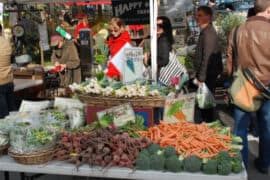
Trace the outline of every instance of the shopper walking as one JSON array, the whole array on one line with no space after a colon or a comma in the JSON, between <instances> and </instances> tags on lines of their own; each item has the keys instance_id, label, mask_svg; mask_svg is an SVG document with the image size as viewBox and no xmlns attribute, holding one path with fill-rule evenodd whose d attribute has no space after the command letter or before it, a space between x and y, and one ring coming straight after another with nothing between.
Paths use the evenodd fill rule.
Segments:
<instances>
[{"instance_id":1,"label":"shopper walking","mask_svg":"<svg viewBox=\"0 0 270 180\"><path fill-rule=\"evenodd\" d=\"M11 60L12 51L12 47L9 41L2 36L2 27L0 23L0 74L1 72L0 79L0 118L4 118L5 116L9 114L9 111L15 110L14 93L13 75L12 71Z\"/></svg>"},{"instance_id":2,"label":"shopper walking","mask_svg":"<svg viewBox=\"0 0 270 180\"><path fill-rule=\"evenodd\" d=\"M196 52L195 66L196 72L196 85L201 86L204 82L212 93L214 95L215 90L216 86L216 80L219 74L221 74L223 69L221 52L216 31L212 24L212 17L213 13L211 8L207 6L201 6L197 8L196 17L196 21L200 29L200 33L199 38L197 43ZM199 123L203 121L210 122L215 120L215 108L205 109L201 109L196 106L196 117L195 122Z\"/></svg>"},{"instance_id":3,"label":"shopper walking","mask_svg":"<svg viewBox=\"0 0 270 180\"><path fill-rule=\"evenodd\" d=\"M53 51L51 57L51 59L54 64L61 72L59 72L60 78L60 86L62 87L66 87L74 82L79 83L81 82L81 72L80 61L77 50L73 42L71 41L66 40L61 36L58 34L54 34L51 38L51 46L53 47Z\"/></svg>"},{"instance_id":4,"label":"shopper walking","mask_svg":"<svg viewBox=\"0 0 270 180\"><path fill-rule=\"evenodd\" d=\"M251 17L242 25L238 29L236 40L237 42L238 57L237 61L239 66L243 68L249 68L253 72L254 72L258 79L262 81L266 86L270 86L270 43L270 0L255 0L254 4L256 15ZM257 110L259 129L259 157L255 161L255 166L260 172L264 173L268 173L269 168L270 164L270 157L269 153L270 145L270 99L265 98L262 105L258 111ZM237 135L242 137L244 146L242 153L243 158L246 168L248 164L248 147L247 136L249 121L250 113L246 112L235 106L234 109L234 119L235 123L233 132ZM232 39L234 31L232 31L229 38L229 43L227 55L228 56L227 63L227 72L231 75L233 70L232 59Z\"/></svg>"}]
</instances>

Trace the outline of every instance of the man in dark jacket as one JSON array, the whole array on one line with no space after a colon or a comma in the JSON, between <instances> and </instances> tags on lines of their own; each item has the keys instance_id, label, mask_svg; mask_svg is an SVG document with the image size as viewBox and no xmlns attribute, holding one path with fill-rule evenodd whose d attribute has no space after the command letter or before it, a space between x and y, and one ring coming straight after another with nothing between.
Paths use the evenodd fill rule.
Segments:
<instances>
[{"instance_id":1,"label":"man in dark jacket","mask_svg":"<svg viewBox=\"0 0 270 180\"><path fill-rule=\"evenodd\" d=\"M200 6L197 10L196 17L196 21L201 30L196 49L196 59L195 63L196 73L196 85L201 86L204 82L212 93L214 95L215 90L216 86L216 80L218 76L222 71L223 69L221 52L216 31L213 26L211 22L212 17L213 13L211 8L207 6ZM210 122L215 120L215 113L214 108L206 109L201 109L197 108L198 112L201 116L199 119L195 119L196 122L207 121L205 122Z\"/></svg>"}]
</instances>

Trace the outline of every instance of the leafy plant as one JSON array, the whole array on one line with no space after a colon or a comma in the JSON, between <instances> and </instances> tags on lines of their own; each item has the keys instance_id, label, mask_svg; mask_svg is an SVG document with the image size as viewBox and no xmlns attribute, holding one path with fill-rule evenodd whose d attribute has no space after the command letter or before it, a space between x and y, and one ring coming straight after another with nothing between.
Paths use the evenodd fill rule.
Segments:
<instances>
[{"instance_id":1,"label":"leafy plant","mask_svg":"<svg viewBox=\"0 0 270 180\"><path fill-rule=\"evenodd\" d=\"M235 13L228 13L230 14L222 15L218 15L216 22L217 30L218 35L221 43L222 50L225 54L228 44L228 38L233 28L242 24L246 21L246 17Z\"/></svg>"}]
</instances>

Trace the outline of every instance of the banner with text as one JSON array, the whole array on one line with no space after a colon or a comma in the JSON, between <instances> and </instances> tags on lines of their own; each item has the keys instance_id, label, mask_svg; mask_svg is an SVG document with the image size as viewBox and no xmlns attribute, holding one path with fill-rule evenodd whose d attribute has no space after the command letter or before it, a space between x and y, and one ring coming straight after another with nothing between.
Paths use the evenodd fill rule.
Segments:
<instances>
[{"instance_id":1,"label":"banner with text","mask_svg":"<svg viewBox=\"0 0 270 180\"><path fill-rule=\"evenodd\" d=\"M149 0L128 0L130 1L124 0L112 0L112 3L113 15L122 19L127 25L130 24L149 24L150 22L150 17Z\"/></svg>"}]
</instances>

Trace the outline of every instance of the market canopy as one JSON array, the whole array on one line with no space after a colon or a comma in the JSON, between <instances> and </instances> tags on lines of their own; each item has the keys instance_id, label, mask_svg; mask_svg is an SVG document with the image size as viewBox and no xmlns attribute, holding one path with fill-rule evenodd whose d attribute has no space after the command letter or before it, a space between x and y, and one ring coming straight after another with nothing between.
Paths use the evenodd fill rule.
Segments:
<instances>
[{"instance_id":1,"label":"market canopy","mask_svg":"<svg viewBox=\"0 0 270 180\"><path fill-rule=\"evenodd\" d=\"M16 1L14 2L21 3L50 3L61 2L74 3L78 4L77 3L81 5L81 4L84 5L94 5L107 4L111 4L111 0L15 0ZM13 3L14 1L14 0L0 0L0 2L8 2Z\"/></svg>"}]
</instances>

